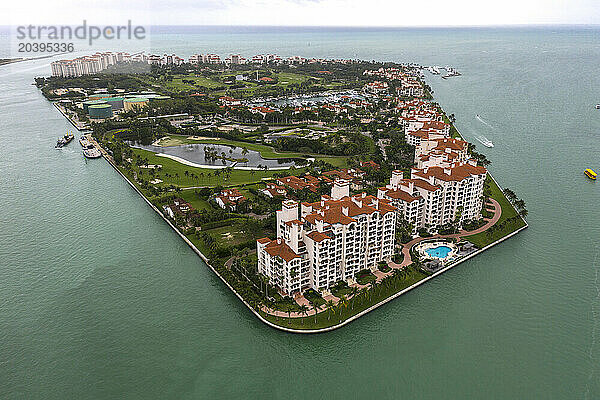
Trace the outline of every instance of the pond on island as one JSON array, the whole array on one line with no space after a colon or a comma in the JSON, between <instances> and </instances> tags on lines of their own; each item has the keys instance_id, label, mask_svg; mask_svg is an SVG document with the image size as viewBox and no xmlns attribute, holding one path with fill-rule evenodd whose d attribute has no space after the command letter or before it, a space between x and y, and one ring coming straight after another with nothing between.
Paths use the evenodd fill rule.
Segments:
<instances>
[{"instance_id":1,"label":"pond on island","mask_svg":"<svg viewBox=\"0 0 600 400\"><path fill-rule=\"evenodd\" d=\"M136 144L131 147L139 148L157 153L176 157L198 166L243 167L265 167L273 169L287 168L291 166L300 166L305 164L305 160L300 158L290 158L268 159L263 158L259 152L252 150L244 151L242 147L238 147L214 144L189 144L163 147L154 145L142 145Z\"/></svg>"}]
</instances>

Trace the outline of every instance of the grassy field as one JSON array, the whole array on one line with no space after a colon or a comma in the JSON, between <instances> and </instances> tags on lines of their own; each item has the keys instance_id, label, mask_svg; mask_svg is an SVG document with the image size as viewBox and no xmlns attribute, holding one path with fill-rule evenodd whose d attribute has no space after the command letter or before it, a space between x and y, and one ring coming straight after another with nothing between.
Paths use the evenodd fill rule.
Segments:
<instances>
[{"instance_id":1,"label":"grassy field","mask_svg":"<svg viewBox=\"0 0 600 400\"><path fill-rule=\"evenodd\" d=\"M139 169L135 167L136 172L140 173L143 178L149 180L158 178L164 181L155 186L167 186L172 185L183 188L208 186L212 187L220 185L225 186L232 186L259 182L266 178L272 178L274 174L283 172L281 171L256 171L238 170L234 169L227 180L222 174L217 175L213 174L218 170L203 168L191 167L165 157L161 157L152 152L140 149L132 149L134 153L143 158L148 159L148 164L159 165L163 166L160 170L151 175L149 170L143 168ZM293 175L297 175L303 172L305 169L293 169L285 172ZM184 174L187 170L188 175Z\"/></svg>"},{"instance_id":2,"label":"grassy field","mask_svg":"<svg viewBox=\"0 0 600 400\"><path fill-rule=\"evenodd\" d=\"M194 208L199 211L204 210L211 210L212 208L208 202L209 201L199 199L197 195L195 194L193 189L187 190L182 191L177 195L186 201Z\"/></svg>"},{"instance_id":3,"label":"grassy field","mask_svg":"<svg viewBox=\"0 0 600 400\"><path fill-rule=\"evenodd\" d=\"M303 75L294 73L282 72L277 74L276 75L278 79L278 84L285 85L294 84L298 84L307 81L310 77Z\"/></svg>"},{"instance_id":4,"label":"grassy field","mask_svg":"<svg viewBox=\"0 0 600 400\"><path fill-rule=\"evenodd\" d=\"M221 246L233 246L241 243L249 239L249 238L242 230L240 225L237 223L231 226L227 226L206 230L205 232L209 233L217 242Z\"/></svg>"},{"instance_id":5,"label":"grassy field","mask_svg":"<svg viewBox=\"0 0 600 400\"><path fill-rule=\"evenodd\" d=\"M182 75L178 74L173 77L173 80L169 81L162 81L154 79L145 79L144 81L150 84L154 85L158 85L167 89L174 91L179 91L186 90L195 89L197 85L209 88L214 88L225 85L221 82L220 82L204 77L193 74ZM184 80L193 81L195 84L190 84L182 81Z\"/></svg>"},{"instance_id":6,"label":"grassy field","mask_svg":"<svg viewBox=\"0 0 600 400\"><path fill-rule=\"evenodd\" d=\"M524 226L525 222L520 218L515 221L509 222L504 222L516 216L517 212L504 195L489 174L485 181L490 185L491 191L491 197L499 203L502 209L502 213L497 225L504 224L503 228L495 231L491 235L487 232L484 232L470 236L465 236L466 239L481 248L507 235Z\"/></svg>"}]
</instances>

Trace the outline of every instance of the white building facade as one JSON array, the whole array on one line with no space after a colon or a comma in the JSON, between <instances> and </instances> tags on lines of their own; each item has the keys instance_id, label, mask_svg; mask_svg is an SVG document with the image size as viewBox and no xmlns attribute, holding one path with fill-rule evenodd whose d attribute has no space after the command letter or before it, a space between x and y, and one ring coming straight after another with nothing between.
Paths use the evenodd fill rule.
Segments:
<instances>
[{"instance_id":1,"label":"white building facade","mask_svg":"<svg viewBox=\"0 0 600 400\"><path fill-rule=\"evenodd\" d=\"M403 178L403 171L394 171L388 185L378 190L378 197L389 201L397 208L398 218L403 219L413 225L413 234L420 228L435 230L445 225L480 219L483 205L483 190L487 172L486 168L477 165L476 161L468 157L468 144L460 139L441 138L421 142L415 152L416 167L411 169L410 178Z\"/></svg>"},{"instance_id":2,"label":"white building facade","mask_svg":"<svg viewBox=\"0 0 600 400\"><path fill-rule=\"evenodd\" d=\"M329 288L338 281L354 279L357 272L363 269L375 269L380 261L389 260L393 256L394 250L396 219L396 211L389 200L381 199L363 194L349 196L349 181L337 180L332 190L332 197L324 196L320 202L299 204L292 200L287 200L282 203L282 210L277 211L277 239L273 240L266 238L257 241L258 269L260 273L267 276L286 294L296 293L310 287L317 289Z\"/></svg>"}]
</instances>

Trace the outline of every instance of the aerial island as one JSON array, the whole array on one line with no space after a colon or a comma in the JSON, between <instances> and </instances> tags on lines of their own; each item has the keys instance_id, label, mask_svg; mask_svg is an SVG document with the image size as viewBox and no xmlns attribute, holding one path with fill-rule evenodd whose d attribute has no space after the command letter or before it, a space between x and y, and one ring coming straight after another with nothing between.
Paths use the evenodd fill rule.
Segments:
<instances>
[{"instance_id":1,"label":"aerial island","mask_svg":"<svg viewBox=\"0 0 600 400\"><path fill-rule=\"evenodd\" d=\"M338 328L526 228L526 205L511 189L501 188L488 171L489 161L455 129L455 116L449 115L434 101L432 88L426 84L425 73L438 74L441 68L446 71L445 79L461 75L454 68L355 60L309 59L298 56L257 55L247 59L240 55L195 54L186 60L175 55L155 55L108 52L52 63L52 76L35 78L38 87L101 154L191 247L250 310L268 325L292 332L320 332Z\"/></svg>"}]
</instances>

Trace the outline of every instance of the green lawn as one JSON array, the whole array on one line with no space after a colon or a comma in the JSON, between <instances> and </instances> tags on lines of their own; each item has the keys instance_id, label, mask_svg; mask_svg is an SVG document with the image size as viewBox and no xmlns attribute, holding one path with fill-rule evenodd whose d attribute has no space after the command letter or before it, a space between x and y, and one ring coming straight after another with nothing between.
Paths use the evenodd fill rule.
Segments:
<instances>
[{"instance_id":1,"label":"green lawn","mask_svg":"<svg viewBox=\"0 0 600 400\"><path fill-rule=\"evenodd\" d=\"M486 181L490 186L491 190L491 197L498 201L502 209L502 213L497 225L501 225L504 223L503 228L495 231L490 235L488 232L484 232L470 236L463 237L480 248L481 248L507 235L524 226L525 222L520 218L515 221L505 223L503 222L517 215L516 211L493 180L492 180L488 174Z\"/></svg>"},{"instance_id":2,"label":"green lawn","mask_svg":"<svg viewBox=\"0 0 600 400\"><path fill-rule=\"evenodd\" d=\"M214 187L219 185L228 186L259 182L264 178L272 178L275 173L281 173L281 171L251 171L234 169L227 180L221 175L215 176L214 172L218 170L203 168L191 167L165 157L161 157L152 152L140 149L132 149L134 153L143 158L148 158L148 164L158 165L162 165L162 169L151 176L149 170L145 169L139 169L143 178L147 180L158 178L164 181L156 186L165 186L174 185L182 188L208 186ZM287 172L292 175L297 175L303 172L305 169L294 169ZM185 171L188 171L188 176L185 175ZM192 177L193 173L197 177Z\"/></svg>"},{"instance_id":3,"label":"green lawn","mask_svg":"<svg viewBox=\"0 0 600 400\"><path fill-rule=\"evenodd\" d=\"M278 84L288 85L291 84L298 84L306 81L310 78L309 76L293 73L285 72L281 72L276 75L278 79ZM282 83L285 82L287 83Z\"/></svg>"},{"instance_id":4,"label":"green lawn","mask_svg":"<svg viewBox=\"0 0 600 400\"><path fill-rule=\"evenodd\" d=\"M176 74L171 81L166 81L158 80L151 78L144 79L144 81L153 85L158 85L167 89L177 91L195 89L195 85L197 85L209 88L215 88L220 86L224 86L224 83L201 76L197 76L194 74L186 74L188 75ZM183 80L194 81L194 84L184 83Z\"/></svg>"},{"instance_id":5,"label":"green lawn","mask_svg":"<svg viewBox=\"0 0 600 400\"><path fill-rule=\"evenodd\" d=\"M182 191L177 195L186 201L195 209L199 211L204 210L212 210L212 208L208 201L199 199L197 195L193 192L195 191L191 189Z\"/></svg>"},{"instance_id":6,"label":"green lawn","mask_svg":"<svg viewBox=\"0 0 600 400\"><path fill-rule=\"evenodd\" d=\"M211 235L220 246L225 247L233 246L239 244L248 240L249 236L244 233L240 224L236 223L231 226L225 226L217 228L210 229L204 231Z\"/></svg>"}]
</instances>

